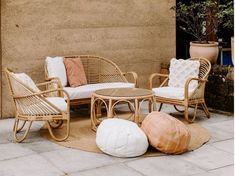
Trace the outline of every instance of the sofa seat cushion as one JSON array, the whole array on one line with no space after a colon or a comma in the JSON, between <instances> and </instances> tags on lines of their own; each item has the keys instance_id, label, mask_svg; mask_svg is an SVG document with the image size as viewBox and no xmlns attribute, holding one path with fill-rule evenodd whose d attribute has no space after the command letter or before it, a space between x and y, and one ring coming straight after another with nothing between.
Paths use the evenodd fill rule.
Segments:
<instances>
[{"instance_id":1,"label":"sofa seat cushion","mask_svg":"<svg viewBox=\"0 0 235 176\"><path fill-rule=\"evenodd\" d=\"M114 118L112 119L107 119L102 121L97 130L96 137L96 143L100 150L110 155L120 157L133 157L138 156L144 154L147 150L148 146L149 146L147 138L145 134L138 126L138 125L133 122L126 120Z\"/></svg>"},{"instance_id":2,"label":"sofa seat cushion","mask_svg":"<svg viewBox=\"0 0 235 176\"><path fill-rule=\"evenodd\" d=\"M70 87L64 87L64 90L68 92L69 95L71 100L78 99L91 98L93 92L97 90L108 88L134 88L135 86L135 85L131 83L119 82L115 82L111 83L104 83L90 84L84 85L77 87L74 88Z\"/></svg>"},{"instance_id":3,"label":"sofa seat cushion","mask_svg":"<svg viewBox=\"0 0 235 176\"><path fill-rule=\"evenodd\" d=\"M158 87L160 88L156 88L152 89L155 93L156 96L161 97L173 99L182 100L184 99L184 88L172 87ZM189 96L193 93L193 89L192 89L190 90L189 91Z\"/></svg>"},{"instance_id":4,"label":"sofa seat cushion","mask_svg":"<svg viewBox=\"0 0 235 176\"><path fill-rule=\"evenodd\" d=\"M62 111L65 112L67 112L67 104L64 98L58 97L47 97L46 99L52 104Z\"/></svg>"}]
</instances>

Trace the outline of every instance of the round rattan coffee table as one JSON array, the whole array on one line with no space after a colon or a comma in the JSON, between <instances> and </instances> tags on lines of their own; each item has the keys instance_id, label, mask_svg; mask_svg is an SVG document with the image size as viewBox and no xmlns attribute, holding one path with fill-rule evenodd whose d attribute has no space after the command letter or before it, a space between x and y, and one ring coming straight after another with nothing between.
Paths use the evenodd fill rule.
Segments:
<instances>
[{"instance_id":1,"label":"round rattan coffee table","mask_svg":"<svg viewBox=\"0 0 235 176\"><path fill-rule=\"evenodd\" d=\"M91 121L92 129L96 131L97 126L98 126L101 121L99 120L98 116L101 112L101 106L103 103L107 111L107 118L113 118L114 116L114 108L118 103L125 102L127 103L130 109L133 109L134 113L134 122L138 124L140 123L140 118L139 120L140 114L140 106L142 102L147 100L148 101L153 105L151 109L155 110L156 104L153 91L147 89L135 88L117 88L113 89L101 89L96 91L92 94L91 103Z\"/></svg>"}]
</instances>

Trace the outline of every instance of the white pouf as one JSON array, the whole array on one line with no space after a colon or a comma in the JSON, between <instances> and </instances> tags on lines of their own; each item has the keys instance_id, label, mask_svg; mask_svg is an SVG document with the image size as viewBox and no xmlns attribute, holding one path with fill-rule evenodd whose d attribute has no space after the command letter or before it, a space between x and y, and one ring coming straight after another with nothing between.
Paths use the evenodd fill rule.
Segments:
<instances>
[{"instance_id":1,"label":"white pouf","mask_svg":"<svg viewBox=\"0 0 235 176\"><path fill-rule=\"evenodd\" d=\"M120 157L133 157L138 156L144 154L147 150L149 144L146 136L144 132L134 123L130 121L121 119L114 118L112 119L103 120L99 126L97 130L96 137L96 143L100 150L110 155Z\"/></svg>"}]
</instances>

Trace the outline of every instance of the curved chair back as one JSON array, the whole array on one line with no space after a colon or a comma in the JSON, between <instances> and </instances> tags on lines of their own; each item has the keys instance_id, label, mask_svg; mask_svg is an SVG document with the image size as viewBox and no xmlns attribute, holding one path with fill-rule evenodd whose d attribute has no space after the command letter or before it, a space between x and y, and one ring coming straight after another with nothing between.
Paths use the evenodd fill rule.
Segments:
<instances>
[{"instance_id":1,"label":"curved chair back","mask_svg":"<svg viewBox=\"0 0 235 176\"><path fill-rule=\"evenodd\" d=\"M65 60L67 58L80 58L83 64L84 69L86 76L88 84L102 83L109 82L128 82L126 78L123 75L121 71L117 65L115 63L108 59L101 57L97 56L85 55L76 55L74 56L64 56ZM46 78L48 78L48 74L47 67L45 64L45 74Z\"/></svg>"},{"instance_id":2,"label":"curved chair back","mask_svg":"<svg viewBox=\"0 0 235 176\"><path fill-rule=\"evenodd\" d=\"M211 65L210 61L204 58L192 58L189 60L198 60L200 63L199 74L199 78L202 79L207 79L209 75L211 69Z\"/></svg>"},{"instance_id":3,"label":"curved chair back","mask_svg":"<svg viewBox=\"0 0 235 176\"><path fill-rule=\"evenodd\" d=\"M55 114L62 114L61 110L60 110L49 102L41 95L33 95L37 92L34 91L20 80L15 77L15 73L8 69L5 69L5 72L8 83L11 93L14 103L16 110L18 115L27 116L35 116L33 117L39 116Z\"/></svg>"}]
</instances>

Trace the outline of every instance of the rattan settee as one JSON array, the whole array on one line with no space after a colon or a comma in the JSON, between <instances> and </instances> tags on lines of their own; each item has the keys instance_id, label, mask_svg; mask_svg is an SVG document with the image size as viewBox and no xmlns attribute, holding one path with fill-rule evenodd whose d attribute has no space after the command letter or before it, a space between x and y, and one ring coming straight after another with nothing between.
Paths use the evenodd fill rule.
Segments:
<instances>
[{"instance_id":1,"label":"rattan settee","mask_svg":"<svg viewBox=\"0 0 235 176\"><path fill-rule=\"evenodd\" d=\"M74 56L63 56L64 60L66 58L80 58L82 62L86 76L88 84L73 88L68 85L63 87L61 83L59 87L60 88L61 88L67 92L68 92L70 99L70 105L73 106L78 106L84 104L90 104L91 100L91 95L94 91L105 88L121 88L125 87L128 88L133 87L137 87L137 74L134 72L122 72L118 66L115 63L108 59L101 57L97 56L85 55L78 55ZM48 75L48 71L47 62L45 62L45 76L46 80L58 79L58 77L51 77ZM127 77L128 76L132 79L133 83L128 82Z\"/></svg>"}]
</instances>

